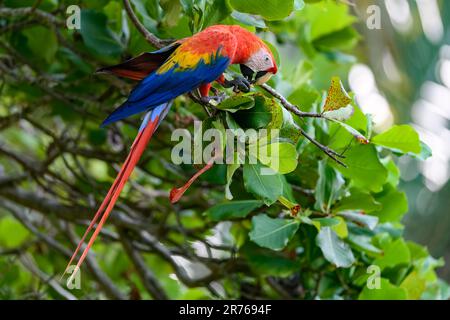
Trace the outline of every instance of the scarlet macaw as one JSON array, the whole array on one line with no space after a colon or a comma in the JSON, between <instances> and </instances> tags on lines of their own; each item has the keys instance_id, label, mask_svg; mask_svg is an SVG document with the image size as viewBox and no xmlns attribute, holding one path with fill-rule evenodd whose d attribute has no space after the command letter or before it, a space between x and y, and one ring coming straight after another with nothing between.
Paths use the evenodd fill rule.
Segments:
<instances>
[{"instance_id":1,"label":"scarlet macaw","mask_svg":"<svg viewBox=\"0 0 450 320\"><path fill-rule=\"evenodd\" d=\"M109 215L126 182L155 131L170 109L174 98L198 88L202 97L207 101L212 82L216 80L225 87L236 87L243 91L249 90L251 81L260 84L267 81L271 76L277 72L277 66L271 50L256 35L237 25L216 25L208 28L190 37L177 41L170 45L157 51L144 53L137 57L118 65L101 69L99 71L113 74L140 81L130 94L127 100L104 120L102 125L106 125L138 113L147 112L129 153L118 175L87 229L69 262L68 268L80 249L86 237L101 216L99 223L82 254L78 262L75 271L79 268ZM245 78L240 77L230 81L226 80L223 73L230 64L240 64L241 70Z\"/></svg>"}]
</instances>

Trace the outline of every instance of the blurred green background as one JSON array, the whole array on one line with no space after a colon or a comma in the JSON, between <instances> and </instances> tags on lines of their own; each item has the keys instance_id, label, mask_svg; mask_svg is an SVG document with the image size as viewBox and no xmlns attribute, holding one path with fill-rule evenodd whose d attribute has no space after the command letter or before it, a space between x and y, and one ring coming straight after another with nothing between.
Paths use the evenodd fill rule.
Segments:
<instances>
[{"instance_id":1,"label":"blurred green background","mask_svg":"<svg viewBox=\"0 0 450 320\"><path fill-rule=\"evenodd\" d=\"M373 113L375 118L381 120L379 126L389 126L392 121L413 124L418 131L422 140L430 146L434 156L421 163L413 159L404 157L398 160L401 171L401 188L407 192L409 203L409 212L404 219L406 225L405 236L427 246L434 256L444 256L447 265L439 271L443 278L450 280L450 186L449 182L450 138L449 122L450 118L450 2L433 0L402 0L368 1L355 1L354 12L364 20L374 12L366 10L370 5L377 4L381 10L381 29L370 30L364 25L360 25L358 29L362 36L359 59L365 63L354 66L349 76L350 87L356 92L361 106L365 112Z\"/></svg>"}]
</instances>

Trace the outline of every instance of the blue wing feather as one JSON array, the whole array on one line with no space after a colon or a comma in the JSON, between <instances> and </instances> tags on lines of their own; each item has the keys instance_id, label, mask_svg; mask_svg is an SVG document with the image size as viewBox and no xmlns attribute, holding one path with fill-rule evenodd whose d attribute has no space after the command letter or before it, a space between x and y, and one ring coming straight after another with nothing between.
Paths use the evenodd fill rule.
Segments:
<instances>
[{"instance_id":1,"label":"blue wing feather","mask_svg":"<svg viewBox=\"0 0 450 320\"><path fill-rule=\"evenodd\" d=\"M195 89L205 83L210 83L219 77L225 70L229 64L230 60L228 57L216 55L208 65L201 59L194 69L177 70L177 65L166 72L162 73L154 72L142 80L138 85L131 93L126 102L116 109L101 125L104 126L135 114L150 110L179 96Z\"/></svg>"}]
</instances>

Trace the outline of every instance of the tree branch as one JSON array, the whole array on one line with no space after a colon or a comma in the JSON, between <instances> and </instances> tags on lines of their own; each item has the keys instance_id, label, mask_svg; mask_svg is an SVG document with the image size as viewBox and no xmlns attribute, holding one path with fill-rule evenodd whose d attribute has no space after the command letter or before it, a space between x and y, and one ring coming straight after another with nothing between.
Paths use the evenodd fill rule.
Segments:
<instances>
[{"instance_id":1,"label":"tree branch","mask_svg":"<svg viewBox=\"0 0 450 320\"><path fill-rule=\"evenodd\" d=\"M273 96L278 99L283 106L288 110L300 117L324 118L322 114L321 113L305 112L301 111L298 107L298 106L292 104L283 96L274 89L267 84L264 83L259 86L261 87Z\"/></svg>"},{"instance_id":2,"label":"tree branch","mask_svg":"<svg viewBox=\"0 0 450 320\"><path fill-rule=\"evenodd\" d=\"M279 100L282 105L289 111L300 117L307 117L320 118L327 119L320 113L302 112L297 106L292 104L283 96L279 93L273 88L266 84L259 85L270 94ZM323 145L312 137L307 134L301 127L299 127L300 133L307 139L321 150L328 156L342 166L347 167L342 161L337 158L345 158L344 156L327 147Z\"/></svg>"},{"instance_id":3,"label":"tree branch","mask_svg":"<svg viewBox=\"0 0 450 320\"><path fill-rule=\"evenodd\" d=\"M163 47L169 43L173 41L170 40L162 40L157 37L146 29L144 25L140 22L133 10L132 8L129 0L123 0L123 3L126 11L129 17L138 30L150 44L159 49Z\"/></svg>"},{"instance_id":4,"label":"tree branch","mask_svg":"<svg viewBox=\"0 0 450 320\"><path fill-rule=\"evenodd\" d=\"M48 285L53 288L56 292L64 298L68 300L78 300L77 298L61 286L58 281L53 278L53 277L48 275L41 270L39 268L33 261L32 257L28 254L25 253L20 255L20 260L23 266L27 269L44 283Z\"/></svg>"},{"instance_id":5,"label":"tree branch","mask_svg":"<svg viewBox=\"0 0 450 320\"><path fill-rule=\"evenodd\" d=\"M24 8L0 8L0 17L9 17L13 18L27 16L34 16L40 20L43 23L51 27L58 26L65 26L64 21L57 18L51 14L36 8L32 7L26 7Z\"/></svg>"}]
</instances>

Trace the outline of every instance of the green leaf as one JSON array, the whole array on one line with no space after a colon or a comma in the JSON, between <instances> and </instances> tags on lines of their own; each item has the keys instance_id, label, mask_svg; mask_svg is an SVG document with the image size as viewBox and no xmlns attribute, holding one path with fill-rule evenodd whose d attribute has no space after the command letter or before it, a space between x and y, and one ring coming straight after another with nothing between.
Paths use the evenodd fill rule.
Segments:
<instances>
[{"instance_id":1,"label":"green leaf","mask_svg":"<svg viewBox=\"0 0 450 320\"><path fill-rule=\"evenodd\" d=\"M49 64L54 62L54 58L56 53L58 49L58 41L54 32L47 28L42 26L35 26L25 29L23 32L27 39L27 44L34 56L40 58Z\"/></svg>"},{"instance_id":2,"label":"green leaf","mask_svg":"<svg viewBox=\"0 0 450 320\"><path fill-rule=\"evenodd\" d=\"M316 243L320 248L325 258L331 263L338 267L349 268L355 261L354 256L349 246L338 237L335 232L329 227L325 227L321 229L316 238Z\"/></svg>"},{"instance_id":3,"label":"green leaf","mask_svg":"<svg viewBox=\"0 0 450 320\"><path fill-rule=\"evenodd\" d=\"M307 5L300 13L299 16L305 19L310 24L309 31L309 36L311 40L319 39L326 35L330 34L343 29L351 25L355 22L356 18L350 14L347 4L331 1L327 1L326 5L322 2Z\"/></svg>"},{"instance_id":4,"label":"green leaf","mask_svg":"<svg viewBox=\"0 0 450 320\"><path fill-rule=\"evenodd\" d=\"M203 22L203 27L204 27L216 24L228 17L232 12L227 0L210 0L205 3L205 12Z\"/></svg>"},{"instance_id":5,"label":"green leaf","mask_svg":"<svg viewBox=\"0 0 450 320\"><path fill-rule=\"evenodd\" d=\"M313 106L318 100L320 96L316 89L311 86L307 84L300 85L296 83L298 82L293 82L292 85L300 86L289 95L288 100L292 103L299 106L301 110L310 111L312 110ZM299 76L300 80L297 80L301 82L305 82L310 78L308 77L304 80Z\"/></svg>"},{"instance_id":6,"label":"green leaf","mask_svg":"<svg viewBox=\"0 0 450 320\"><path fill-rule=\"evenodd\" d=\"M281 253L259 247L251 242L247 242L240 250L241 255L245 257L250 267L255 271L260 274L265 275L285 277L291 274L296 271L300 268L299 261L290 259L285 256Z\"/></svg>"},{"instance_id":7,"label":"green leaf","mask_svg":"<svg viewBox=\"0 0 450 320\"><path fill-rule=\"evenodd\" d=\"M260 28L267 28L267 27L264 20L256 16L236 11L231 12L231 17L232 17L238 21L246 25L253 26Z\"/></svg>"},{"instance_id":8,"label":"green leaf","mask_svg":"<svg viewBox=\"0 0 450 320\"><path fill-rule=\"evenodd\" d=\"M382 192L375 195L376 201L382 204L381 210L372 212L371 214L375 215L379 218L380 222L391 222L400 221L405 213L408 211L408 203L407 198L405 193L398 190L390 184L386 184Z\"/></svg>"},{"instance_id":9,"label":"green leaf","mask_svg":"<svg viewBox=\"0 0 450 320\"><path fill-rule=\"evenodd\" d=\"M329 147L336 150L345 150L349 144L352 140L352 136L362 143L368 143L367 138L362 134L368 132L368 119L357 105L353 101L352 103L354 113L345 123L335 120L330 125L329 134L332 139L330 143Z\"/></svg>"},{"instance_id":10,"label":"green leaf","mask_svg":"<svg viewBox=\"0 0 450 320\"><path fill-rule=\"evenodd\" d=\"M367 236L361 235L357 235L350 233L348 236L347 240L352 246L353 247L360 251L362 251L366 253L370 256L376 256L376 257L380 256L383 252L378 248L374 246L371 242L371 238Z\"/></svg>"},{"instance_id":11,"label":"green leaf","mask_svg":"<svg viewBox=\"0 0 450 320\"><path fill-rule=\"evenodd\" d=\"M366 213L382 209L382 205L374 199L372 195L368 193L360 192L357 190L352 190L351 195L340 200L337 205L333 208L333 212L340 212L350 210L361 210Z\"/></svg>"},{"instance_id":12,"label":"green leaf","mask_svg":"<svg viewBox=\"0 0 450 320\"><path fill-rule=\"evenodd\" d=\"M332 230L336 233L339 238L346 238L348 235L348 230L347 225L344 219L340 217L338 217L334 218L338 220L338 222L336 225L332 226L331 225Z\"/></svg>"},{"instance_id":13,"label":"green leaf","mask_svg":"<svg viewBox=\"0 0 450 320\"><path fill-rule=\"evenodd\" d=\"M438 259L435 259L427 253L427 256L413 261L413 264L415 268L419 273L419 275L429 282L433 282L437 280L437 276L435 270L437 268L444 266L445 264L444 260L442 258ZM411 247L408 243L408 249L409 247L411 253ZM412 257L412 252L411 255Z\"/></svg>"},{"instance_id":14,"label":"green leaf","mask_svg":"<svg viewBox=\"0 0 450 320\"><path fill-rule=\"evenodd\" d=\"M145 5L145 1L139 0L133 0L131 1L135 9L135 13L142 17L142 22L146 28L150 30L151 32L155 32L156 31L157 23L150 15L148 10L147 9L148 6ZM147 1L147 5L148 4L154 1ZM155 8L153 8L153 10L158 10Z\"/></svg>"},{"instance_id":15,"label":"green leaf","mask_svg":"<svg viewBox=\"0 0 450 320\"><path fill-rule=\"evenodd\" d=\"M388 171L387 183L391 184L394 188L398 185L400 178L400 171L396 164L395 163L391 158L392 157L387 157L381 160L381 161Z\"/></svg>"},{"instance_id":16,"label":"green leaf","mask_svg":"<svg viewBox=\"0 0 450 320\"><path fill-rule=\"evenodd\" d=\"M343 211L345 212L340 212L337 214L349 220L356 222L356 223L364 226L372 230L375 228L378 223L379 218L374 216L363 214L358 212L350 211Z\"/></svg>"},{"instance_id":17,"label":"green leaf","mask_svg":"<svg viewBox=\"0 0 450 320\"><path fill-rule=\"evenodd\" d=\"M369 140L362 134L357 130L348 124L340 121L333 118L326 118L333 121L336 123L337 123L350 133L353 137L357 139L357 141L363 144L368 144L369 142Z\"/></svg>"},{"instance_id":18,"label":"green leaf","mask_svg":"<svg viewBox=\"0 0 450 320\"><path fill-rule=\"evenodd\" d=\"M380 288L375 288L371 289L367 286L364 287L358 298L360 300L406 300L408 296L407 294L407 290L403 288L398 287L390 283L388 279L380 278Z\"/></svg>"},{"instance_id":19,"label":"green leaf","mask_svg":"<svg viewBox=\"0 0 450 320\"><path fill-rule=\"evenodd\" d=\"M100 55L118 56L123 52L123 48L116 34L115 34L107 27L107 18L103 13L92 10L81 10L81 28L80 32L84 42L89 49Z\"/></svg>"},{"instance_id":20,"label":"green leaf","mask_svg":"<svg viewBox=\"0 0 450 320\"><path fill-rule=\"evenodd\" d=\"M321 223L315 219L311 219L308 217L303 215L299 217L301 222L302 222L309 225L313 226L318 230L316 231L320 231L321 227Z\"/></svg>"},{"instance_id":21,"label":"green leaf","mask_svg":"<svg viewBox=\"0 0 450 320\"><path fill-rule=\"evenodd\" d=\"M259 15L270 21L275 20L280 20L285 18L290 15L294 8L294 0L267 0L263 1L257 0L230 0L230 5L236 10L242 12Z\"/></svg>"},{"instance_id":22,"label":"green leaf","mask_svg":"<svg viewBox=\"0 0 450 320\"><path fill-rule=\"evenodd\" d=\"M282 195L283 191L283 186L281 178L278 173L273 172L273 170L263 165L258 162L257 164L244 164L243 168L244 182L245 187L247 191L251 193L257 198L263 200L266 205L269 205L275 202Z\"/></svg>"},{"instance_id":23,"label":"green leaf","mask_svg":"<svg viewBox=\"0 0 450 320\"><path fill-rule=\"evenodd\" d=\"M357 187L372 191L381 191L387 177L387 170L381 163L378 157L375 147L371 145L357 145L350 149L345 155L346 157L343 162L347 165L347 168L332 163L344 176L352 180L353 184Z\"/></svg>"},{"instance_id":24,"label":"green leaf","mask_svg":"<svg viewBox=\"0 0 450 320\"><path fill-rule=\"evenodd\" d=\"M4 216L0 221L0 246L7 248L15 248L19 246L25 242L30 235L30 232L19 222L13 218L9 216Z\"/></svg>"},{"instance_id":25,"label":"green leaf","mask_svg":"<svg viewBox=\"0 0 450 320\"><path fill-rule=\"evenodd\" d=\"M260 214L252 218L252 227L249 236L251 240L260 246L274 250L282 250L297 231L300 223L298 220L288 219L271 218L265 214Z\"/></svg>"},{"instance_id":26,"label":"green leaf","mask_svg":"<svg viewBox=\"0 0 450 320\"><path fill-rule=\"evenodd\" d=\"M420 144L419 135L411 126L407 125L395 125L387 131L380 134L372 138L372 143L376 144L395 151L399 151L403 153L411 152L417 154L421 152L422 148Z\"/></svg>"},{"instance_id":27,"label":"green leaf","mask_svg":"<svg viewBox=\"0 0 450 320\"><path fill-rule=\"evenodd\" d=\"M334 120L343 121L349 119L353 114L354 110L353 106L349 104L349 105L346 106L339 109L335 110L326 111L322 113L323 117Z\"/></svg>"},{"instance_id":28,"label":"green leaf","mask_svg":"<svg viewBox=\"0 0 450 320\"><path fill-rule=\"evenodd\" d=\"M259 93L255 94L251 93L254 100L254 107L250 109L244 110L240 110L232 115L233 119L244 129L250 128L259 129L264 128L268 128L271 122L275 121L279 118L279 122L281 127L282 119L282 113L281 109L274 99L271 99Z\"/></svg>"},{"instance_id":29,"label":"green leaf","mask_svg":"<svg viewBox=\"0 0 450 320\"><path fill-rule=\"evenodd\" d=\"M358 34L353 27L347 27L337 31L318 38L313 41L313 45L317 50L322 51L330 51L339 49L340 50L350 49L355 46L359 38Z\"/></svg>"},{"instance_id":30,"label":"green leaf","mask_svg":"<svg viewBox=\"0 0 450 320\"><path fill-rule=\"evenodd\" d=\"M59 53L73 63L77 70L77 71L81 71L86 74L92 74L94 70L92 66L90 65L79 56L76 54L71 50L67 48L60 48Z\"/></svg>"},{"instance_id":31,"label":"green leaf","mask_svg":"<svg viewBox=\"0 0 450 320\"><path fill-rule=\"evenodd\" d=\"M297 143L301 134L298 126L295 122L293 118L291 113L284 108L279 106L279 110L281 111L281 115L282 119L281 124L278 124L276 120L271 122L272 128L280 128L280 138L283 139L283 138L288 139L293 143ZM275 117L278 121L280 113L277 113L277 117Z\"/></svg>"},{"instance_id":32,"label":"green leaf","mask_svg":"<svg viewBox=\"0 0 450 320\"><path fill-rule=\"evenodd\" d=\"M311 220L314 222L315 222L319 223L321 227L330 227L338 225L340 222L341 221L337 218L333 217L326 217L324 218L316 218Z\"/></svg>"},{"instance_id":33,"label":"green leaf","mask_svg":"<svg viewBox=\"0 0 450 320\"><path fill-rule=\"evenodd\" d=\"M417 273L419 272L413 271L403 280L400 286L400 287L406 289L407 291L409 301L410 300L419 300L426 288L426 280Z\"/></svg>"},{"instance_id":34,"label":"green leaf","mask_svg":"<svg viewBox=\"0 0 450 320\"><path fill-rule=\"evenodd\" d=\"M293 86L300 89L303 88L303 90L294 93L290 96L288 100L295 104L300 105L302 110L309 110L310 106L309 107L307 102L305 105L305 101L312 100L313 98L314 102L319 96L318 92L313 88L307 84L313 73L314 67L312 63L308 60L301 60L289 77L288 79Z\"/></svg>"},{"instance_id":35,"label":"green leaf","mask_svg":"<svg viewBox=\"0 0 450 320\"><path fill-rule=\"evenodd\" d=\"M235 112L239 110L249 109L254 107L255 103L253 98L249 95L242 94L238 94L231 97L225 100L216 106L216 108L220 110L224 110L232 112Z\"/></svg>"},{"instance_id":36,"label":"green leaf","mask_svg":"<svg viewBox=\"0 0 450 320\"><path fill-rule=\"evenodd\" d=\"M227 165L227 181L225 187L225 195L226 199L231 200L233 199L233 196L230 189L230 186L232 182L232 178L235 172L240 166L239 162L237 161L236 160L237 158L235 157L235 161L233 161L233 164L231 164Z\"/></svg>"},{"instance_id":37,"label":"green leaf","mask_svg":"<svg viewBox=\"0 0 450 320\"><path fill-rule=\"evenodd\" d=\"M89 129L88 134L88 138L90 142L94 145L102 145L106 142L107 138L106 130L102 129Z\"/></svg>"},{"instance_id":38,"label":"green leaf","mask_svg":"<svg viewBox=\"0 0 450 320\"><path fill-rule=\"evenodd\" d=\"M315 206L316 208L325 212L329 212L330 207L332 206L336 199L338 199L342 193L345 182L341 174L332 167L328 166L326 159L319 162L318 169L319 178L316 185L315 192L316 199Z\"/></svg>"},{"instance_id":39,"label":"green leaf","mask_svg":"<svg viewBox=\"0 0 450 320\"><path fill-rule=\"evenodd\" d=\"M297 158L298 156L295 146L292 144L284 142L280 143L276 142L266 146L261 146L258 151L259 151L257 156L261 163L269 167L275 171L281 174L286 174L294 171L297 166L298 162ZM265 152L260 152L264 149Z\"/></svg>"},{"instance_id":40,"label":"green leaf","mask_svg":"<svg viewBox=\"0 0 450 320\"><path fill-rule=\"evenodd\" d=\"M382 247L383 251L383 256L373 261L373 264L378 266L382 270L388 267L394 267L403 264L407 265L410 263L411 257L408 246L403 239L398 239L394 241L387 244Z\"/></svg>"},{"instance_id":41,"label":"green leaf","mask_svg":"<svg viewBox=\"0 0 450 320\"><path fill-rule=\"evenodd\" d=\"M205 214L210 217L214 221L218 221L230 219L235 218L241 218L246 217L249 213L257 208L261 207L264 203L259 200L242 200L238 201L233 201L221 203L214 206L208 209Z\"/></svg>"}]
</instances>

